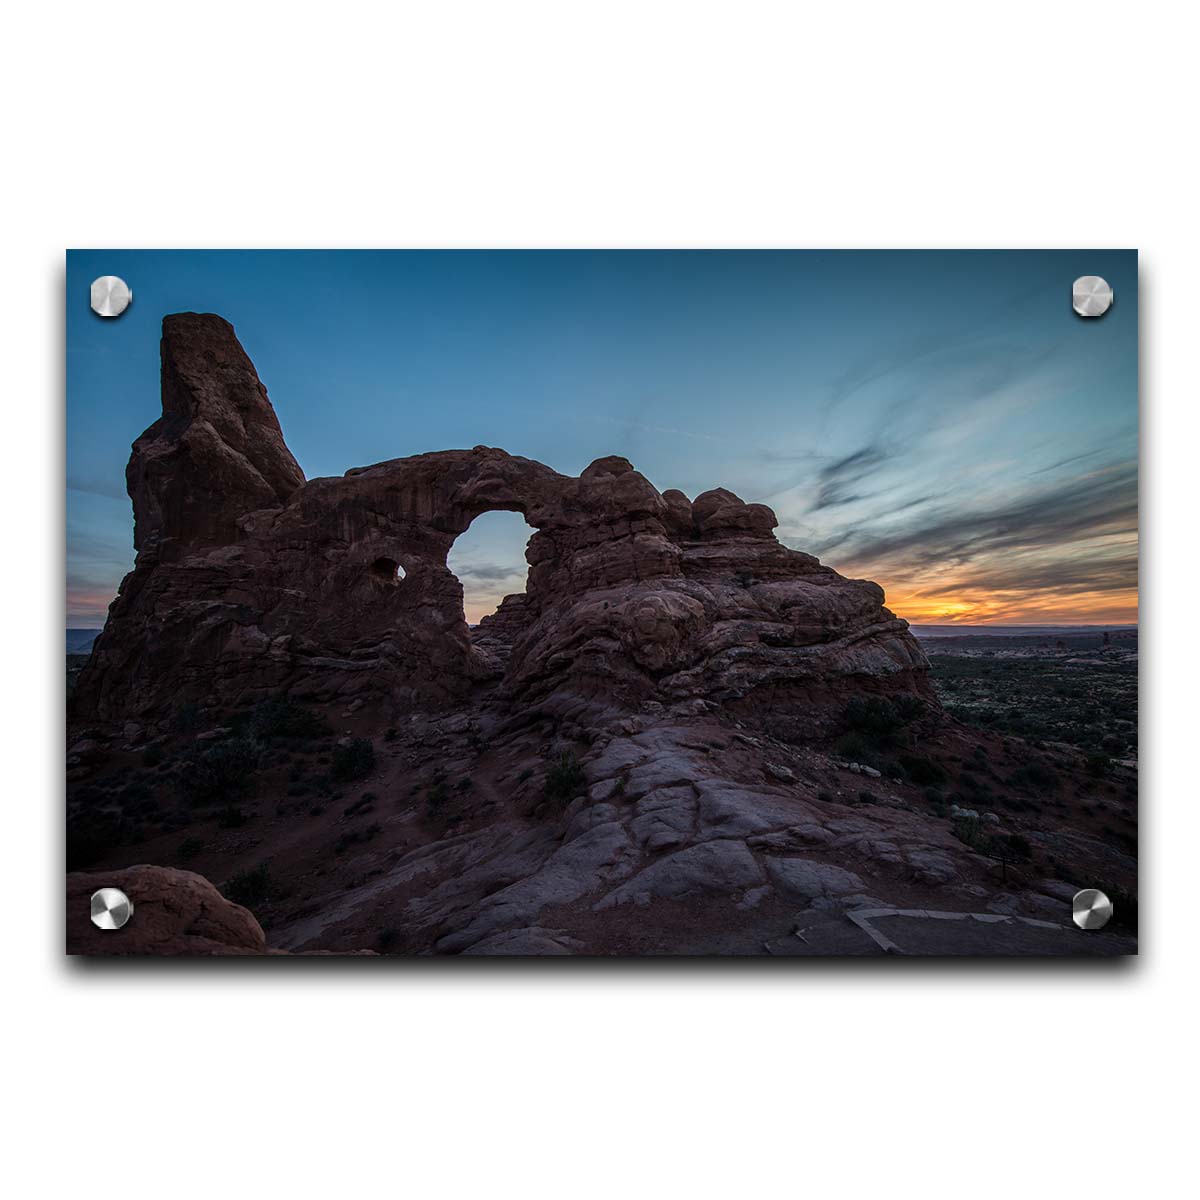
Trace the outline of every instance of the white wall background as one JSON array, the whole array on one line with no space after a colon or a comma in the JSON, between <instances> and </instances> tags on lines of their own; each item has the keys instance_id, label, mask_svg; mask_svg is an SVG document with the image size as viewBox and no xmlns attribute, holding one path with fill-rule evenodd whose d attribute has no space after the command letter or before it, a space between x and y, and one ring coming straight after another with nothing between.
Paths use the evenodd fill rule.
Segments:
<instances>
[{"instance_id":1,"label":"white wall background","mask_svg":"<svg viewBox=\"0 0 1200 1200\"><path fill-rule=\"evenodd\" d=\"M1182 5L1087 3L776 5L759 3L431 4L92 3L18 6L7 13L0 82L4 119L4 523L4 738L4 1169L17 1196L722 1196L754 1194L973 1196L1182 1195L1190 1168L1197 921L1189 901L1197 853L1195 583L1196 286L1194 40ZM62 248L69 246L1139 246L1142 250L1144 494L1142 959L1118 964L756 964L527 967L288 962L79 969L61 957L62 417Z\"/></svg>"}]
</instances>

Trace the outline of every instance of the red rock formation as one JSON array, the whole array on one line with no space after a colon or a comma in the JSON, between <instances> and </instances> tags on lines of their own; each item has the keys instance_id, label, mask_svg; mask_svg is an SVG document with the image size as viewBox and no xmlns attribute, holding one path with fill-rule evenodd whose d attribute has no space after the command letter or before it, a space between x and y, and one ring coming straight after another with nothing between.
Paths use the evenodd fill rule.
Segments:
<instances>
[{"instance_id":1,"label":"red rock formation","mask_svg":"<svg viewBox=\"0 0 1200 1200\"><path fill-rule=\"evenodd\" d=\"M260 924L248 910L227 900L207 879L188 871L146 865L99 873L74 873L67 876L66 910L68 955L241 955L269 953ZM101 887L119 887L134 904L134 917L120 930L100 930L90 920L90 896Z\"/></svg>"},{"instance_id":2,"label":"red rock formation","mask_svg":"<svg viewBox=\"0 0 1200 1200\"><path fill-rule=\"evenodd\" d=\"M774 512L719 488L690 501L678 490L661 494L622 457L599 458L576 479L489 446L425 454L350 470L343 478L305 480L284 442L265 390L228 323L214 315L178 314L163 321L163 417L135 442L127 476L136 518L137 566L125 580L74 696L77 717L160 719L183 700L223 706L281 691L319 701L360 696L400 710L459 702L484 681L498 681L515 706L542 705L566 694L609 709L645 702L700 699L736 707L784 708L817 727L831 700L860 690L928 692L925 658L906 625L883 606L883 591L872 582L851 580L776 541ZM483 512L519 511L536 531L529 544L527 594L506 604L473 638L463 615L461 585L445 565L452 542Z\"/></svg>"}]
</instances>

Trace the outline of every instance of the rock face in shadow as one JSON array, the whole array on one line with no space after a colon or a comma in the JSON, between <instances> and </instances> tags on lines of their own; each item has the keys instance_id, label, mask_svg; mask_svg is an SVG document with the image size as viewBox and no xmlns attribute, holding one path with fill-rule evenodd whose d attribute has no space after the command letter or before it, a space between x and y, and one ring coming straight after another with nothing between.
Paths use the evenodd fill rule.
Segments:
<instances>
[{"instance_id":1,"label":"rock face in shadow","mask_svg":"<svg viewBox=\"0 0 1200 1200\"><path fill-rule=\"evenodd\" d=\"M452 706L486 683L523 708L571 703L609 712L650 702L709 701L734 709L782 712L816 732L849 694L906 692L930 696L923 652L872 581L851 580L776 540L774 512L719 488L690 499L675 490L661 493L623 457L600 458L575 478L490 446L423 454L350 470L343 477L307 480L288 450L265 390L229 324L215 315L179 314L164 319L162 342L163 416L134 443L127 476L135 514L137 556L74 694L75 715L81 719L161 721L181 702L225 707L281 692L322 703L360 698L394 712ZM473 634L464 620L461 585L445 564L453 542L481 512L518 511L532 527L527 593L507 602Z\"/></svg>"}]
</instances>

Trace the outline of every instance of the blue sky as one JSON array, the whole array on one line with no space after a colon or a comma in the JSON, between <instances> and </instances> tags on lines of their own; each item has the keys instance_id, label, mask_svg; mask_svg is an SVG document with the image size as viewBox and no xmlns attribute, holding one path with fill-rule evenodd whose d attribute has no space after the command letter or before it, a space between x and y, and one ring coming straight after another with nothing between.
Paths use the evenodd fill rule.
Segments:
<instances>
[{"instance_id":1,"label":"blue sky","mask_svg":"<svg viewBox=\"0 0 1200 1200\"><path fill-rule=\"evenodd\" d=\"M574 475L597 456L623 454L659 488L677 487L690 496L720 485L777 510L780 538L849 574L879 580L898 614L918 621L1104 623L1136 620L1137 264L1135 251L857 252L113 251L67 253L67 624L97 626L132 558L132 513L123 485L130 444L159 414L158 341L162 315L185 310L218 312L233 323L274 403L288 444L309 478L429 450L492 444ZM458 540L450 563L463 581L472 620L523 584L525 525L515 514L486 514ZM1115 287L1116 305L1104 318L1085 322L1070 311L1070 282L1081 274L1101 274ZM118 320L101 320L88 311L88 284L102 273L122 276L134 290L134 305Z\"/></svg>"}]
</instances>

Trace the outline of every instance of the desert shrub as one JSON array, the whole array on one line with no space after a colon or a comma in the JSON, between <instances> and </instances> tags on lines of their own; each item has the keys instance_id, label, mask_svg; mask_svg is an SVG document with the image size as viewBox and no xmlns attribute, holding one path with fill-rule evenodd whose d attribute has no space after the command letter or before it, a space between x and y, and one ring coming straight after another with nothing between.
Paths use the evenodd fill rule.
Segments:
<instances>
[{"instance_id":1,"label":"desert shrub","mask_svg":"<svg viewBox=\"0 0 1200 1200\"><path fill-rule=\"evenodd\" d=\"M365 738L355 738L346 744L336 746L333 751L330 774L334 780L348 781L366 777L375 767L375 754L372 742Z\"/></svg>"},{"instance_id":2,"label":"desert shrub","mask_svg":"<svg viewBox=\"0 0 1200 1200\"><path fill-rule=\"evenodd\" d=\"M899 758L900 764L914 783L924 786L942 783L946 777L945 770L936 762L930 759L914 755L902 754Z\"/></svg>"},{"instance_id":3,"label":"desert shrub","mask_svg":"<svg viewBox=\"0 0 1200 1200\"><path fill-rule=\"evenodd\" d=\"M1001 843L1001 847L1006 856L1019 861L1027 861L1032 857L1033 849L1027 838L1020 834L1012 833L997 841Z\"/></svg>"},{"instance_id":4,"label":"desert shrub","mask_svg":"<svg viewBox=\"0 0 1200 1200\"><path fill-rule=\"evenodd\" d=\"M284 738L310 739L328 733L329 729L324 720L307 708L284 697L273 697L257 704L249 716L249 728L258 737L264 740Z\"/></svg>"},{"instance_id":5,"label":"desert shrub","mask_svg":"<svg viewBox=\"0 0 1200 1200\"><path fill-rule=\"evenodd\" d=\"M817 799L822 803L830 804L835 802L835 798L830 792L823 790L817 792Z\"/></svg>"},{"instance_id":6,"label":"desert shrub","mask_svg":"<svg viewBox=\"0 0 1200 1200\"><path fill-rule=\"evenodd\" d=\"M180 845L177 850L177 855L180 860L186 861L192 859L204 849L203 844L200 839L193 837L187 837Z\"/></svg>"},{"instance_id":7,"label":"desert shrub","mask_svg":"<svg viewBox=\"0 0 1200 1200\"><path fill-rule=\"evenodd\" d=\"M222 809L218 815L218 825L222 828L239 828L247 822L247 815L240 805L229 804Z\"/></svg>"},{"instance_id":8,"label":"desert shrub","mask_svg":"<svg viewBox=\"0 0 1200 1200\"><path fill-rule=\"evenodd\" d=\"M905 695L900 695L892 698L891 703L901 723L907 724L918 719L925 714L927 706L924 700L917 696Z\"/></svg>"},{"instance_id":9,"label":"desert shrub","mask_svg":"<svg viewBox=\"0 0 1200 1200\"><path fill-rule=\"evenodd\" d=\"M861 734L853 732L844 735L836 741L835 748L840 756L850 761L873 765L877 757L875 751L869 741Z\"/></svg>"},{"instance_id":10,"label":"desert shrub","mask_svg":"<svg viewBox=\"0 0 1200 1200\"><path fill-rule=\"evenodd\" d=\"M1018 786L1038 791L1055 790L1059 787L1059 779L1056 773L1045 764L1037 761L1031 761L1019 767L1010 778L1010 782Z\"/></svg>"},{"instance_id":11,"label":"desert shrub","mask_svg":"<svg viewBox=\"0 0 1200 1200\"><path fill-rule=\"evenodd\" d=\"M273 890L273 884L270 878L268 862L264 861L255 867L235 874L227 881L222 890L225 897L234 903L248 907L263 902L269 898Z\"/></svg>"},{"instance_id":12,"label":"desert shrub","mask_svg":"<svg viewBox=\"0 0 1200 1200\"><path fill-rule=\"evenodd\" d=\"M144 751L142 757L143 765L149 768L157 767L162 764L165 758L165 752L162 746L157 745L147 747Z\"/></svg>"},{"instance_id":13,"label":"desert shrub","mask_svg":"<svg viewBox=\"0 0 1200 1200\"><path fill-rule=\"evenodd\" d=\"M889 745L902 724L903 720L894 705L885 697L854 697L848 702L844 714L845 722L851 730L858 732L878 745Z\"/></svg>"},{"instance_id":14,"label":"desert shrub","mask_svg":"<svg viewBox=\"0 0 1200 1200\"><path fill-rule=\"evenodd\" d=\"M556 757L547 771L543 789L545 797L556 804L564 805L581 793L586 786L586 776L574 753L566 751Z\"/></svg>"},{"instance_id":15,"label":"desert shrub","mask_svg":"<svg viewBox=\"0 0 1200 1200\"><path fill-rule=\"evenodd\" d=\"M1095 777L1101 777L1108 773L1111 767L1111 760L1107 755L1101 754L1092 754L1087 757L1086 764L1086 769L1089 774Z\"/></svg>"},{"instance_id":16,"label":"desert shrub","mask_svg":"<svg viewBox=\"0 0 1200 1200\"><path fill-rule=\"evenodd\" d=\"M523 783L528 781L533 776L534 772L532 768L526 768L521 771L517 778L517 783Z\"/></svg>"},{"instance_id":17,"label":"desert shrub","mask_svg":"<svg viewBox=\"0 0 1200 1200\"><path fill-rule=\"evenodd\" d=\"M386 927L380 930L377 939L377 945L381 951L387 952L400 941L401 934L400 930L394 927Z\"/></svg>"},{"instance_id":18,"label":"desert shrub","mask_svg":"<svg viewBox=\"0 0 1200 1200\"><path fill-rule=\"evenodd\" d=\"M875 804L879 803L879 798L872 792L865 789L859 792L858 798L861 803L866 804Z\"/></svg>"},{"instance_id":19,"label":"desert shrub","mask_svg":"<svg viewBox=\"0 0 1200 1200\"><path fill-rule=\"evenodd\" d=\"M385 742L394 742L398 736L398 731L396 727L389 727L386 731L384 737Z\"/></svg>"},{"instance_id":20,"label":"desert shrub","mask_svg":"<svg viewBox=\"0 0 1200 1200\"><path fill-rule=\"evenodd\" d=\"M252 791L260 759L260 748L251 738L238 737L219 742L191 755L181 776L182 786L189 797L196 803L243 796Z\"/></svg>"},{"instance_id":21,"label":"desert shrub","mask_svg":"<svg viewBox=\"0 0 1200 1200\"><path fill-rule=\"evenodd\" d=\"M989 846L990 838L980 818L971 816L959 816L954 819L953 830L954 836L972 849L985 854Z\"/></svg>"}]
</instances>

